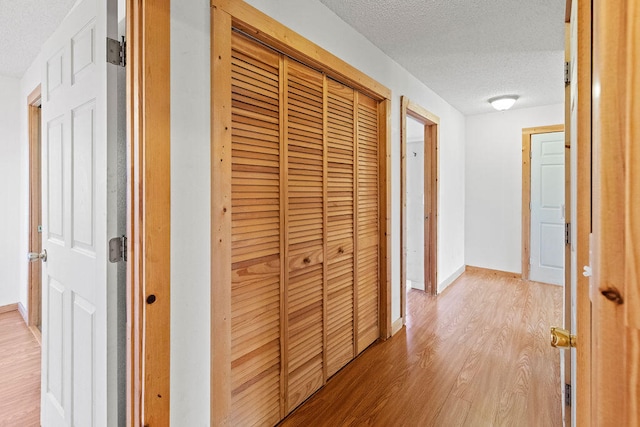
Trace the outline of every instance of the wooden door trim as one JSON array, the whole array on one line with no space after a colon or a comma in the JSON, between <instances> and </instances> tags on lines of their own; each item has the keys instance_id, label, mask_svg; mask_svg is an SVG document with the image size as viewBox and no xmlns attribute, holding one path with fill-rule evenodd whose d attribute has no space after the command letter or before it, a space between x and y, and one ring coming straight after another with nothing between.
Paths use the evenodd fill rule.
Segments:
<instances>
[{"instance_id":1,"label":"wooden door trim","mask_svg":"<svg viewBox=\"0 0 640 427\"><path fill-rule=\"evenodd\" d=\"M42 249L41 233L38 232L38 226L42 225L41 213L42 209L41 188L41 98L41 85L40 84L27 96L28 118L29 156L29 251L41 253ZM28 313L27 324L40 343L41 331L37 327L41 322L41 311L37 309L41 306L42 299L41 284L42 266L41 262L29 263L28 282Z\"/></svg>"},{"instance_id":2,"label":"wooden door trim","mask_svg":"<svg viewBox=\"0 0 640 427\"><path fill-rule=\"evenodd\" d=\"M640 192L640 149L638 145L640 138L640 130L635 122L640 115L640 106L636 98L640 95L640 44L638 40L640 36L640 7L637 2L628 2L626 14L627 22L627 75L626 90L622 89L626 95L626 116L627 122L625 140L625 203L626 207L625 218L625 290L627 301L625 312L625 322L632 331L627 332L627 359L631 366L627 366L626 393L629 397L628 424L640 424L640 354L640 200L637 196ZM634 372L636 377L631 377Z\"/></svg>"},{"instance_id":3,"label":"wooden door trim","mask_svg":"<svg viewBox=\"0 0 640 427\"><path fill-rule=\"evenodd\" d=\"M592 1L592 78L591 82L592 190L592 255L590 283L592 307L592 325L591 348L592 353L591 404L593 425L640 425L640 317L638 313L640 290L637 273L638 269L637 239L638 234L637 197L638 186L637 115L640 111L636 102L640 92L638 76L640 69L640 45L637 40L640 14L637 3L631 0L612 2Z\"/></svg>"},{"instance_id":4,"label":"wooden door trim","mask_svg":"<svg viewBox=\"0 0 640 427\"><path fill-rule=\"evenodd\" d=\"M380 247L379 274L380 282L379 313L380 337L385 340L392 335L391 302L391 178L391 102L388 98L379 102L378 109L379 141L378 145L379 167L379 219Z\"/></svg>"},{"instance_id":5,"label":"wooden door trim","mask_svg":"<svg viewBox=\"0 0 640 427\"><path fill-rule=\"evenodd\" d=\"M378 103L379 133L378 155L379 167L379 226L380 268L379 311L380 339L387 339L391 334L391 242L390 202L391 198L390 166L391 114L390 90L340 59L244 2L239 0L212 0L211 51L212 78L211 83L212 108L211 112L212 210L212 242L211 391L211 419L213 425L225 425L229 423L230 391L230 371L219 367L231 366L231 309L230 290L227 285L231 280L231 220L230 216L231 190L230 176L231 160L231 70L230 66L231 50L231 33L233 29L240 30L255 39L375 99Z\"/></svg>"},{"instance_id":6,"label":"wooden door trim","mask_svg":"<svg viewBox=\"0 0 640 427\"><path fill-rule=\"evenodd\" d=\"M592 45L591 25L592 19L591 2L575 1L571 6L576 8L577 22L571 24L578 24L577 47L577 80L576 85L578 105L574 107L577 111L576 135L574 135L577 145L577 167L573 178L577 180L577 190L576 211L577 221L575 228L576 233L577 293L577 315L575 332L578 337L576 353L576 425L588 427L592 424L591 403L591 321L591 298L589 292L589 278L580 273L584 266L590 265L591 198L591 97L592 69L591 65Z\"/></svg>"},{"instance_id":7,"label":"wooden door trim","mask_svg":"<svg viewBox=\"0 0 640 427\"><path fill-rule=\"evenodd\" d=\"M231 366L231 285L232 276L231 261L232 228L231 207L231 169L232 163L231 150L232 142L231 138L232 126L231 101L231 15L213 6L211 20L211 140L211 233L211 284L212 288L211 297L211 425L229 425L229 415L231 404L231 370L221 368ZM281 411L285 410L281 403Z\"/></svg>"},{"instance_id":8,"label":"wooden door trim","mask_svg":"<svg viewBox=\"0 0 640 427\"><path fill-rule=\"evenodd\" d=\"M411 117L424 125L425 165L424 169L425 187L425 194L429 186L430 199L425 199L425 213L431 208L429 227L429 252L430 278L425 277L425 291L432 295L437 295L437 258L438 238L437 233L438 211L439 175L439 134L440 118L423 107L413 102L407 96L401 96L401 186L400 190L401 196L400 215L401 227L401 316L404 325L406 318L406 268L407 248L406 193L406 178L407 116ZM426 165L427 159L431 159L431 165ZM427 175L427 166L431 173Z\"/></svg>"},{"instance_id":9,"label":"wooden door trim","mask_svg":"<svg viewBox=\"0 0 640 427\"><path fill-rule=\"evenodd\" d=\"M127 292L127 425L133 427L144 425L169 425L170 402L170 222L170 1L127 0L127 71L127 182L127 231L128 241Z\"/></svg>"},{"instance_id":10,"label":"wooden door trim","mask_svg":"<svg viewBox=\"0 0 640 427\"><path fill-rule=\"evenodd\" d=\"M531 185L531 166L530 161L531 157L531 139L532 135L539 134L557 132L564 132L564 124L544 126L527 128L522 129L522 245L522 257L521 261L522 265L522 280L528 280L530 269L529 263L530 255L530 235L531 217L530 208L531 195L530 191Z\"/></svg>"},{"instance_id":11,"label":"wooden door trim","mask_svg":"<svg viewBox=\"0 0 640 427\"><path fill-rule=\"evenodd\" d=\"M258 10L243 1L237 0L211 0L211 7L227 12L231 17L233 28L240 30L271 47L301 62L326 74L333 79L344 82L379 101L391 98L391 90L349 64Z\"/></svg>"}]
</instances>

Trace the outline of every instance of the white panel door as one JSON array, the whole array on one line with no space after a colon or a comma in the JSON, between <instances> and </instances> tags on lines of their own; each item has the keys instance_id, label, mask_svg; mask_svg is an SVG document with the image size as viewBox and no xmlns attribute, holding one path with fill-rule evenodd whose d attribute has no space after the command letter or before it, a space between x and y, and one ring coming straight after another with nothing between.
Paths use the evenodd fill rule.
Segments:
<instances>
[{"instance_id":1,"label":"white panel door","mask_svg":"<svg viewBox=\"0 0 640 427\"><path fill-rule=\"evenodd\" d=\"M533 134L531 140L531 234L530 251L531 255L530 280L546 283L562 285L564 281L564 228L565 178L564 169L565 149L564 132Z\"/></svg>"},{"instance_id":2,"label":"white panel door","mask_svg":"<svg viewBox=\"0 0 640 427\"><path fill-rule=\"evenodd\" d=\"M117 395L115 365L116 350L115 333L106 334L115 326L116 269L108 261L108 237L115 233L116 148L115 79L115 66L106 63L106 36L117 38L116 3L109 0L84 0L77 3L61 25L42 48L42 139L43 247L47 252L47 260L43 263L42 376L41 425L46 426L100 426L115 425Z\"/></svg>"}]
</instances>

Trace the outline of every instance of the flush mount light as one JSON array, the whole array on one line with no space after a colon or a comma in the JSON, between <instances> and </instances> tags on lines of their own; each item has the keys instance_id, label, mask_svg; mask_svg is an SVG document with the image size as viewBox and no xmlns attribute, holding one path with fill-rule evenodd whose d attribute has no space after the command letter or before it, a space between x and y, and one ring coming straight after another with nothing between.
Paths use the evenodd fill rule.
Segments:
<instances>
[{"instance_id":1,"label":"flush mount light","mask_svg":"<svg viewBox=\"0 0 640 427\"><path fill-rule=\"evenodd\" d=\"M496 110L501 111L507 110L512 107L518 98L518 96L512 95L508 95L506 96L502 96L496 97L489 99L489 102Z\"/></svg>"}]
</instances>

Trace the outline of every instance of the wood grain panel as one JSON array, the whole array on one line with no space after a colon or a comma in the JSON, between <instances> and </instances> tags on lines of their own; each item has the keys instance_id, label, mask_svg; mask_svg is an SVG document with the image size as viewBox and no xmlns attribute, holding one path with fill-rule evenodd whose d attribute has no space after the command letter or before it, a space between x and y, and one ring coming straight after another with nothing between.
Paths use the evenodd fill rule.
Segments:
<instances>
[{"instance_id":1,"label":"wood grain panel","mask_svg":"<svg viewBox=\"0 0 640 427\"><path fill-rule=\"evenodd\" d=\"M327 238L328 242L327 315L326 327L327 343L327 376L333 375L354 357L354 288L354 259L353 255L354 241L354 137L355 133L354 112L354 90L330 79L327 83L327 135L328 171L328 229Z\"/></svg>"},{"instance_id":2,"label":"wood grain panel","mask_svg":"<svg viewBox=\"0 0 640 427\"><path fill-rule=\"evenodd\" d=\"M379 249L379 183L378 146L378 106L376 101L360 93L357 104L357 128L356 132L357 150L357 261L357 354L361 352L380 336L379 319L379 284L380 280Z\"/></svg>"},{"instance_id":3,"label":"wood grain panel","mask_svg":"<svg viewBox=\"0 0 640 427\"><path fill-rule=\"evenodd\" d=\"M324 330L323 326L324 272L324 160L323 75L301 64L285 58L287 104L285 110L287 157L287 198L288 208L286 214L287 251L289 274L286 292L286 307L287 325L285 342L288 360L286 365L288 386L286 407L288 413L324 384Z\"/></svg>"},{"instance_id":4,"label":"wood grain panel","mask_svg":"<svg viewBox=\"0 0 640 427\"><path fill-rule=\"evenodd\" d=\"M166 327L170 322L171 210L170 160L171 156L171 125L170 2L126 0L127 59L126 76L127 118L127 168L128 172L127 219L128 254L127 275L127 426L152 425L161 426L170 425L170 328ZM225 20L219 21L219 15L214 19L219 25L215 28L223 29ZM145 300L153 295L156 301L149 305ZM223 43L228 37L216 37ZM217 51L212 42L212 51Z\"/></svg>"},{"instance_id":5,"label":"wood grain panel","mask_svg":"<svg viewBox=\"0 0 640 427\"><path fill-rule=\"evenodd\" d=\"M321 65L324 61L345 66L322 53L322 61L317 62L317 46L303 45L316 51L310 56L291 47L302 39L286 30L286 43L267 37L263 30L276 24L239 0L212 2L212 165L212 192L213 266L212 275L212 422L216 425L268 425L278 421L307 398L357 354L357 323L362 319L362 349L379 337L378 317L387 313L378 307L379 280L388 270L380 271L381 228L388 226L387 204L379 192L390 192L386 166L379 166L388 152L377 147L390 141L387 124L380 132L380 122L388 124L390 102L378 103L391 93L359 72L347 80L348 86L329 79L331 75L344 79L343 71ZM362 222L364 234L358 233L358 222Z\"/></svg>"},{"instance_id":6,"label":"wood grain panel","mask_svg":"<svg viewBox=\"0 0 640 427\"><path fill-rule=\"evenodd\" d=\"M42 253L42 239L38 227L42 224L41 187L41 87L39 84L28 97L29 145L29 252ZM38 262L29 263L28 272L28 323L36 335L40 333L42 310L42 295L41 287L42 263Z\"/></svg>"},{"instance_id":7,"label":"wood grain panel","mask_svg":"<svg viewBox=\"0 0 640 427\"><path fill-rule=\"evenodd\" d=\"M232 83L231 190L231 263L231 425L272 425L280 419L280 392L281 344L280 340L281 290L280 168L280 97L279 54L240 35L234 33L232 37L231 79Z\"/></svg>"},{"instance_id":8,"label":"wood grain panel","mask_svg":"<svg viewBox=\"0 0 640 427\"><path fill-rule=\"evenodd\" d=\"M640 5L636 2L628 2L627 11L627 61L626 108L627 126L626 130L625 175L626 194L625 199L626 208L625 219L625 253L625 291L627 302L625 310L625 324L627 328L627 343L626 357L628 365L626 371L629 375L627 379L626 392L629 404L627 421L629 425L640 425L640 314L638 309L640 305L640 197L640 148L638 144L640 140L640 127L637 122L640 115L640 103L637 98L640 94Z\"/></svg>"},{"instance_id":9,"label":"wood grain panel","mask_svg":"<svg viewBox=\"0 0 640 427\"><path fill-rule=\"evenodd\" d=\"M592 81L592 91L599 90L592 97L592 263L593 275L589 278L593 308L592 327L592 393L593 425L629 425L627 409L629 405L626 382L630 377L638 376L624 370L628 367L625 350L627 346L624 313L627 302L625 291L625 137L627 123L624 109L626 98L626 7L631 2L623 1L612 3L599 0L593 2ZM606 298L602 292L617 288L622 299L619 303Z\"/></svg>"}]
</instances>

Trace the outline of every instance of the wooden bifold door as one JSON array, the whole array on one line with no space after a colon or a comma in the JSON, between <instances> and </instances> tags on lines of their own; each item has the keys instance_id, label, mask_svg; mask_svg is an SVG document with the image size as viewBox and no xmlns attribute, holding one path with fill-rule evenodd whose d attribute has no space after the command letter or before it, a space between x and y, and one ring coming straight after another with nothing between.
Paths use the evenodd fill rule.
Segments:
<instances>
[{"instance_id":1,"label":"wooden bifold door","mask_svg":"<svg viewBox=\"0 0 640 427\"><path fill-rule=\"evenodd\" d=\"M213 401L229 401L229 425L274 425L325 384L328 379L379 337L380 237L379 118L377 101L236 31L231 34L231 137L230 170L220 172L230 186L231 244L230 252L231 278L224 293L230 296L230 367L213 365L213 369L228 370L230 395Z\"/></svg>"}]
</instances>

